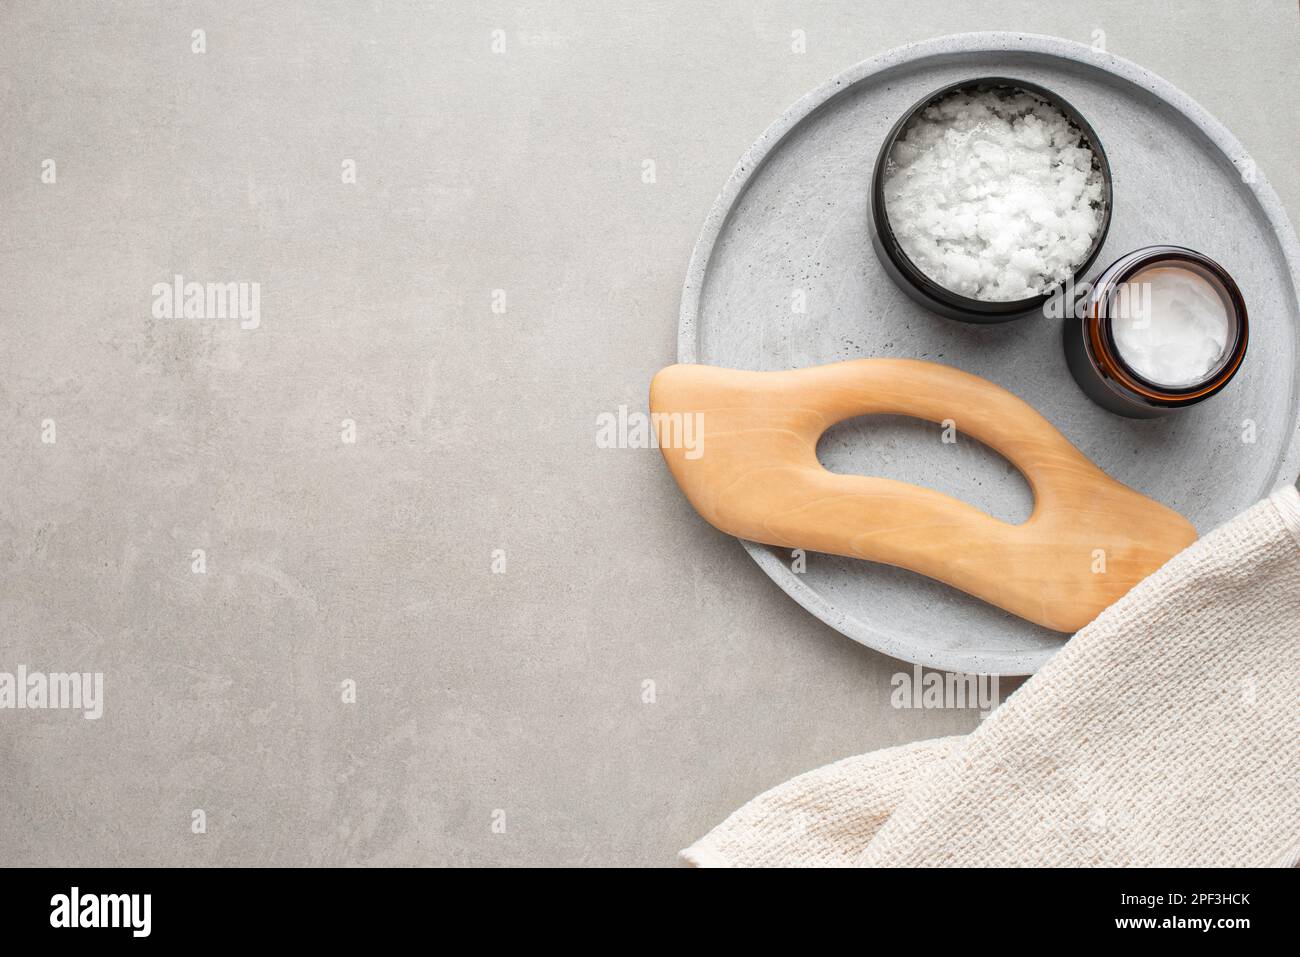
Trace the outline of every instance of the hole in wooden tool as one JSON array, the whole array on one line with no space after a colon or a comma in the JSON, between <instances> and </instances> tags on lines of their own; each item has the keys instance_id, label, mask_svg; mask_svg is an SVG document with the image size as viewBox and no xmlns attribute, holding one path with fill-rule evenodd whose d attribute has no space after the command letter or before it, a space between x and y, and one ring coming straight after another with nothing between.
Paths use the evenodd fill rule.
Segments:
<instances>
[{"instance_id":1,"label":"hole in wooden tool","mask_svg":"<svg viewBox=\"0 0 1300 957\"><path fill-rule=\"evenodd\" d=\"M872 415L845 420L823 433L817 445L817 458L831 472L888 478L932 489L962 500L1003 521L1016 525L1028 519L1033 509L1033 493L1021 472L1007 458L960 430L960 421L949 427L906 416Z\"/></svg>"}]
</instances>

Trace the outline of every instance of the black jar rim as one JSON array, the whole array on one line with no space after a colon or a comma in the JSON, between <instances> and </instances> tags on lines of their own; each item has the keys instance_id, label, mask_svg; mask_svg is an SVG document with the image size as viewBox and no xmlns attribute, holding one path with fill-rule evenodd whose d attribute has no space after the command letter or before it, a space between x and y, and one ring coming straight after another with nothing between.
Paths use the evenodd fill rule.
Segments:
<instances>
[{"instance_id":1,"label":"black jar rim","mask_svg":"<svg viewBox=\"0 0 1300 957\"><path fill-rule=\"evenodd\" d=\"M1239 288L1229 272L1215 260L1190 248L1172 245L1159 245L1133 250L1107 268L1092 289L1085 312L1084 338L1089 358L1103 380L1138 400L1157 406L1176 408L1196 403L1221 391L1234 377L1243 363L1249 340L1249 326L1247 308ZM1124 358L1115 341L1110 307L1119 288L1139 273L1167 264L1208 274L1222 289L1236 318L1231 345L1225 347L1224 358L1212 372L1197 382L1178 387L1162 385L1140 374Z\"/></svg>"},{"instance_id":2,"label":"black jar rim","mask_svg":"<svg viewBox=\"0 0 1300 957\"><path fill-rule=\"evenodd\" d=\"M1000 76L964 79L933 92L917 102L898 119L885 138L877 155L870 195L870 215L873 243L892 278L922 303L950 318L973 323L997 323L1019 318L1040 309L1068 283L1058 283L1044 293L1021 300L995 301L977 300L952 291L936 282L913 263L903 250L890 224L884 200L884 173L887 160L897 139L910 122L924 109L953 93L966 90L1014 89L1033 94L1058 109L1081 131L1094 156L1094 166L1101 172L1103 187L1103 212L1101 226L1085 258L1075 269L1069 282L1076 284L1096 260L1108 234L1113 204L1112 176L1108 159L1099 136L1078 110L1056 93L1030 81Z\"/></svg>"}]
</instances>

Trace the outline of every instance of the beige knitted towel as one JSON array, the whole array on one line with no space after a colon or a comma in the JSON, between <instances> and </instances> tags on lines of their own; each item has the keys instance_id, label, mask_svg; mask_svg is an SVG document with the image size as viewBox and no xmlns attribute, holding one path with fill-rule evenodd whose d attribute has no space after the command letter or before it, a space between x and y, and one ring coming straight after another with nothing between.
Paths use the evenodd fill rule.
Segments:
<instances>
[{"instance_id":1,"label":"beige knitted towel","mask_svg":"<svg viewBox=\"0 0 1300 957\"><path fill-rule=\"evenodd\" d=\"M1300 494L1288 486L1193 544L1075 635L1051 660L969 735L908 744L844 760L793 779L755 798L681 855L695 866L1100 865L1196 866L1297 865L1300 839Z\"/></svg>"}]
</instances>

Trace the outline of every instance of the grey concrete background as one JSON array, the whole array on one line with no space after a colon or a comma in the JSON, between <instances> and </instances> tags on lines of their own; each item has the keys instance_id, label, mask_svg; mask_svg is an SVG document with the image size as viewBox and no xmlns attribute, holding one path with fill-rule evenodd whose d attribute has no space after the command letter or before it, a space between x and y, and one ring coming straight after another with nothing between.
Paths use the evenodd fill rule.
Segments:
<instances>
[{"instance_id":1,"label":"grey concrete background","mask_svg":"<svg viewBox=\"0 0 1300 957\"><path fill-rule=\"evenodd\" d=\"M673 358L680 282L701 220L739 155L792 100L852 63L912 39L976 29L1023 30L1094 42L1163 74L1218 116L1243 142L1297 219L1300 16L1292 0L1239 3L806 3L499 4L495 3L40 3L0 7L0 282L4 337L0 383L0 670L103 671L106 714L96 722L65 711L0 711L0 864L661 864L752 795L795 774L851 753L975 727L976 712L892 710L890 676L908 667L856 645L801 612L748 559L690 512L653 451L596 448L596 415L643 404L650 375ZM195 280L261 283L261 327L150 317L152 286L178 273ZM191 572L192 550L206 550L207 574ZM206 31L206 53L191 53L192 30ZM191 833L193 810L206 811L207 833ZM790 51L793 29L806 31L806 53ZM341 442L342 420L356 421L356 443ZM56 160L57 182L41 182L43 160ZM356 161L357 182L340 181L345 159ZM492 312L493 290L506 290L506 313ZM495 549L506 553L506 574L491 573ZM57 442L41 442L44 420L55 420Z\"/></svg>"}]
</instances>

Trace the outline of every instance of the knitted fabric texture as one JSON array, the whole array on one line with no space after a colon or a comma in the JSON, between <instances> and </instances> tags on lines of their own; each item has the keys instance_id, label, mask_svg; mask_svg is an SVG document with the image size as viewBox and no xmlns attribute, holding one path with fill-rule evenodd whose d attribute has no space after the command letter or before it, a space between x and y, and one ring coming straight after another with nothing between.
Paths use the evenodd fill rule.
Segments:
<instances>
[{"instance_id":1,"label":"knitted fabric texture","mask_svg":"<svg viewBox=\"0 0 1300 957\"><path fill-rule=\"evenodd\" d=\"M1193 544L1103 612L969 735L920 742L850 758L803 775L756 797L681 855L694 866L1294 866L1300 853L1300 731L1296 704L1300 683L1300 493L1288 486Z\"/></svg>"}]
</instances>

